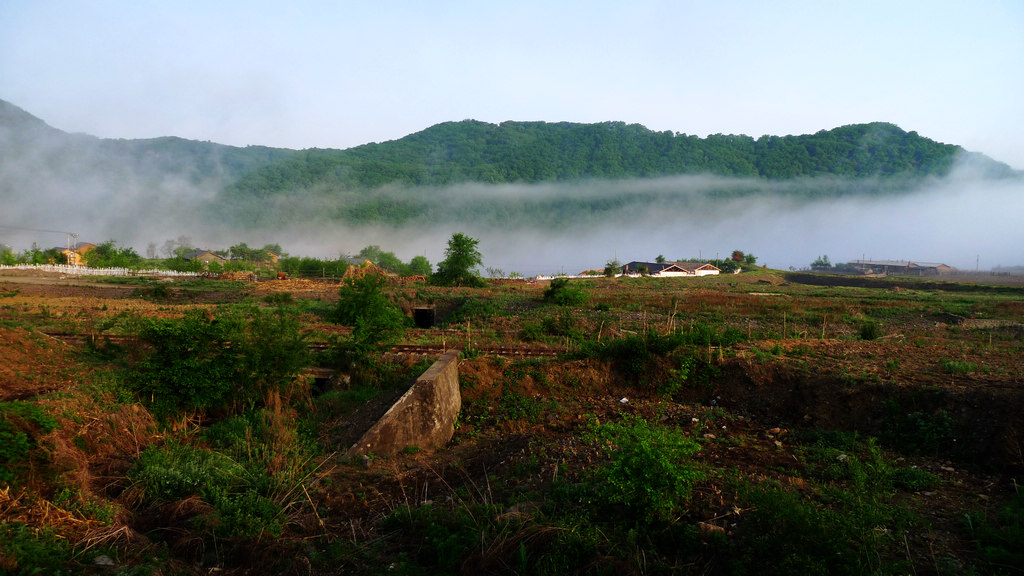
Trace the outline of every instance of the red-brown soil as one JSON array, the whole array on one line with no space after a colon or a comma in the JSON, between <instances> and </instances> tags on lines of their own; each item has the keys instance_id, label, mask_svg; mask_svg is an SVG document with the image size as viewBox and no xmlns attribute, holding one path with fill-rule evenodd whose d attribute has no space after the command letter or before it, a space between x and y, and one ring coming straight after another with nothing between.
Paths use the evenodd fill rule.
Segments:
<instances>
[{"instance_id":1,"label":"red-brown soil","mask_svg":"<svg viewBox=\"0 0 1024 576\"><path fill-rule=\"evenodd\" d=\"M654 359L644 374L625 374L613 363L587 359L528 362L512 381L508 370L518 359L480 356L461 361L464 413L452 445L440 451L403 454L359 464L328 455L307 489L311 506L293 518L293 537L299 541L330 533L367 541L375 538L375 522L399 506L448 497L460 487L484 501L499 487L488 485L490 475L529 463L532 474L516 476L519 483L541 485L560 475L579 476L594 465L594 448L579 442L575 433L591 422L615 419L626 413L676 425L702 439L696 461L759 481L769 479L801 491L805 484L793 445L796 429L850 430L866 435L884 435L892 410L950 414L956 445L942 446L938 457L892 455L899 463L921 467L942 479L941 489L904 496L929 522L928 531L906 545L917 566L929 566L928 555L969 556L972 546L958 529L965 510L992 510L1014 487L1012 479L1024 470L1024 363L1020 360L1024 303L1010 300L993 305L1000 318L963 318L927 311L891 322L882 314L882 333L875 341L856 338L857 323L871 307L901 307L900 289L885 289L885 302L867 304L855 293L821 294L787 286L780 275L721 279L717 284L631 292L633 285L611 281L591 287L591 299L616 311L615 318L576 314L575 327L608 338L684 325L710 310L721 314L726 324L748 334L774 330L777 337L737 343L727 354L711 345L699 354L719 372L708 384L691 384L666 397L652 383L666 379L676 366ZM45 333L95 334L101 321L125 312L149 316L179 315L189 308L214 306L208 294L197 302L184 296L163 302L139 297L134 287L46 276L0 274L0 401L36 399L58 417L60 426L46 441L51 471L87 498L106 498L119 510L115 522L105 525L47 503L54 485L38 478L27 485L39 494L0 492L0 513L36 524L53 522L68 539L145 547L144 524L186 519L202 512L202 502L179 502L160 519L133 519L125 473L146 445L162 441L160 429L141 404L115 402L99 385L88 385L93 370L68 343ZM416 341L443 341L452 346L503 344L516 339L524 323L531 322L543 286L519 285L499 288L527 296L513 314L494 316L487 325L409 332ZM735 498L712 478L697 486L691 518L723 528L744 511L735 508ZM284 279L250 285L233 298L288 292L296 298L333 302L338 284ZM341 454L386 402L325 424L324 432ZM501 395L508 389L544 407L537 418L510 418L502 414ZM404 307L417 298L415 289L395 290ZM338 329L310 318L307 329L323 333ZM184 531L178 547L200 546ZM971 365L963 370L947 368L952 361ZM554 337L535 346L563 344ZM179 430L199 424L182 420ZM259 566L258 553L247 566Z\"/></svg>"}]
</instances>

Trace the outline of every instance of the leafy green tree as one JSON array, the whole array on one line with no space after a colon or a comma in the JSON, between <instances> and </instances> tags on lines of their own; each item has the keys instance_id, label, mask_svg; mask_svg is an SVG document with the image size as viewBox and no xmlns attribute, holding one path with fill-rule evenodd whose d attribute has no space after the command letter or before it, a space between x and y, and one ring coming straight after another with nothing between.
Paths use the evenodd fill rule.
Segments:
<instances>
[{"instance_id":1,"label":"leafy green tree","mask_svg":"<svg viewBox=\"0 0 1024 576\"><path fill-rule=\"evenodd\" d=\"M610 278L620 273L622 265L617 259L612 259L606 263L603 271L605 276Z\"/></svg>"},{"instance_id":2,"label":"leafy green tree","mask_svg":"<svg viewBox=\"0 0 1024 576\"><path fill-rule=\"evenodd\" d=\"M401 275L410 275L410 266L404 263L392 252L383 250L380 246L374 245L370 245L363 248L356 256L361 259L369 260L379 267L390 272Z\"/></svg>"},{"instance_id":3,"label":"leafy green tree","mask_svg":"<svg viewBox=\"0 0 1024 576\"><path fill-rule=\"evenodd\" d=\"M758 258L752 254L748 253L743 255L743 261L744 263L752 266L756 264Z\"/></svg>"},{"instance_id":4,"label":"leafy green tree","mask_svg":"<svg viewBox=\"0 0 1024 576\"><path fill-rule=\"evenodd\" d=\"M409 262L408 267L408 271L410 275L429 277L433 273L433 269L428 259L424 256L414 256Z\"/></svg>"},{"instance_id":5,"label":"leafy green tree","mask_svg":"<svg viewBox=\"0 0 1024 576\"><path fill-rule=\"evenodd\" d=\"M180 319L149 319L144 322L139 338L148 345L149 353L131 370L131 382L141 399L148 402L156 415L166 417L182 411L197 410L201 411L225 408L234 399L234 378L238 368L236 356L230 343L240 337L240 327L237 318L213 318L200 311L192 311Z\"/></svg>"},{"instance_id":6,"label":"leafy green tree","mask_svg":"<svg viewBox=\"0 0 1024 576\"><path fill-rule=\"evenodd\" d=\"M308 362L308 351L295 314L281 309L266 312L253 308L243 312L215 317L204 311L190 311L181 319L148 319L143 322L138 338L148 345L144 357L132 366L129 379L140 398L147 402L158 416L167 417L183 411L205 411L231 412L261 402L269 390L282 390Z\"/></svg>"},{"instance_id":7,"label":"leafy green tree","mask_svg":"<svg viewBox=\"0 0 1024 576\"><path fill-rule=\"evenodd\" d=\"M234 260L239 260L251 263L259 264L268 262L272 260L271 253L267 248L280 248L280 245L268 245L264 248L252 248L243 242L230 247L229 250L230 258Z\"/></svg>"},{"instance_id":8,"label":"leafy green tree","mask_svg":"<svg viewBox=\"0 0 1024 576\"><path fill-rule=\"evenodd\" d=\"M141 256L137 254L132 247L128 247L118 248L114 240L109 240L98 245L83 254L84 258L89 266L96 268L130 268L139 266L142 261Z\"/></svg>"},{"instance_id":9,"label":"leafy green tree","mask_svg":"<svg viewBox=\"0 0 1024 576\"><path fill-rule=\"evenodd\" d=\"M827 254L820 256L810 264L812 268L829 268L833 267Z\"/></svg>"},{"instance_id":10,"label":"leafy green tree","mask_svg":"<svg viewBox=\"0 0 1024 576\"><path fill-rule=\"evenodd\" d=\"M479 241L461 233L454 233L449 242L445 254L445 259L439 263L437 271L431 278L433 284L448 286L467 286L476 287L483 286L485 283L476 269L482 264L482 256L477 247Z\"/></svg>"},{"instance_id":11,"label":"leafy green tree","mask_svg":"<svg viewBox=\"0 0 1024 576\"><path fill-rule=\"evenodd\" d=\"M5 245L0 245L0 264L9 266L12 265L17 264L18 260L17 256L9 246Z\"/></svg>"},{"instance_id":12,"label":"leafy green tree","mask_svg":"<svg viewBox=\"0 0 1024 576\"><path fill-rule=\"evenodd\" d=\"M364 355L379 347L396 341L404 332L409 320L402 311L383 291L387 279L381 274L367 274L360 278L349 277L339 291L339 300L335 309L335 321L352 327L351 344L357 355Z\"/></svg>"},{"instance_id":13,"label":"leafy green tree","mask_svg":"<svg viewBox=\"0 0 1024 576\"><path fill-rule=\"evenodd\" d=\"M656 257L655 262L660 264L666 262L666 259L664 255L660 254Z\"/></svg>"}]
</instances>

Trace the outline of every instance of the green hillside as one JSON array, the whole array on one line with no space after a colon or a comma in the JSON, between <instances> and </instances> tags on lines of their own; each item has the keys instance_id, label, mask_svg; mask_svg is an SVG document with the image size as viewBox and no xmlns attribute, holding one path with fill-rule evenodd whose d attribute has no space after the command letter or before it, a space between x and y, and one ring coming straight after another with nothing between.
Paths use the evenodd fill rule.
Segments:
<instances>
[{"instance_id":1,"label":"green hillside","mask_svg":"<svg viewBox=\"0 0 1024 576\"><path fill-rule=\"evenodd\" d=\"M343 150L308 150L251 172L223 190L216 211L218 217L247 227L313 221L353 224L381 223L400 227L413 221L470 221L486 225L547 227L598 223L611 218L645 218L654 206L661 210L706 210L756 195L800 201L854 195L890 194L911 190L925 178L948 175L957 156L971 154L957 146L938 143L886 123L852 125L804 136L760 137L713 135L706 138L661 132L619 122L596 124L507 122L497 125L468 120L440 124L398 140ZM976 154L976 160L991 177L1013 174L1009 167ZM665 181L665 177L691 177L684 182Z\"/></svg>"},{"instance_id":2,"label":"green hillside","mask_svg":"<svg viewBox=\"0 0 1024 576\"><path fill-rule=\"evenodd\" d=\"M69 134L48 125L43 121L10 103L0 100L0 176L0 191L38 187L39 178L63 177L74 183L95 182L117 188L117 179L154 183L170 180L183 181L196 185L203 184L226 185L263 166L283 160L295 154L292 150L253 146L243 148L173 137L128 140L122 139L104 139L82 134Z\"/></svg>"},{"instance_id":3,"label":"green hillside","mask_svg":"<svg viewBox=\"0 0 1024 576\"><path fill-rule=\"evenodd\" d=\"M705 174L782 179L826 175L860 178L902 176L918 177L946 175L957 154L964 152L959 146L939 143L885 123L852 125L802 136L764 136L755 140L749 136L713 135L704 138L668 132L656 132L639 125L614 122L591 124L528 122L505 122L499 125L467 120L440 124L398 140L379 144L369 144L345 150L310 150L262 168L242 178L233 187L232 193L262 197L284 190L321 184L349 188L372 188L387 184L434 186L467 182L502 183L531 183L588 179L642 178L688 174ZM991 162L992 172L1008 171L1007 167Z\"/></svg>"},{"instance_id":4,"label":"green hillside","mask_svg":"<svg viewBox=\"0 0 1024 576\"><path fill-rule=\"evenodd\" d=\"M654 210L706 210L755 195L799 201L854 195L892 194L914 189L923 179L947 175L960 158L970 157L982 177L1016 176L1008 166L950 144L939 143L888 123L857 124L800 136L686 135L616 121L593 124L508 121L497 125L471 120L443 123L394 141L367 144L345 150L311 149L299 151L256 146L242 148L170 137L139 140L115 140L62 132L13 105L0 100L0 201L29 221L50 221L43 207L89 197L93 219L108 219L111 212L103 207L118 205L118 214L160 215L218 226L276 226L306 222L403 225L415 220L472 222L510 226L558 226L601 222L611 218L643 218Z\"/></svg>"}]
</instances>

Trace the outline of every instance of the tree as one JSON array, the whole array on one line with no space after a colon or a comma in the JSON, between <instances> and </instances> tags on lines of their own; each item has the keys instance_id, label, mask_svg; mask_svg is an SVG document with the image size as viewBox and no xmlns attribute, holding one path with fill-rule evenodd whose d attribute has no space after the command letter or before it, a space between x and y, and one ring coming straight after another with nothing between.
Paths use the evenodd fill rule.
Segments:
<instances>
[{"instance_id":1,"label":"tree","mask_svg":"<svg viewBox=\"0 0 1024 576\"><path fill-rule=\"evenodd\" d=\"M827 255L823 255L814 260L811 264L811 268L831 268L832 265Z\"/></svg>"},{"instance_id":2,"label":"tree","mask_svg":"<svg viewBox=\"0 0 1024 576\"><path fill-rule=\"evenodd\" d=\"M748 253L743 256L743 262L746 264L751 265L755 265L757 261L757 257L755 255L751 254Z\"/></svg>"},{"instance_id":3,"label":"tree","mask_svg":"<svg viewBox=\"0 0 1024 576\"><path fill-rule=\"evenodd\" d=\"M445 259L439 263L437 271L431 278L432 284L448 286L465 286L477 287L485 285L476 268L482 264L482 256L477 247L479 241L461 233L454 233L449 242L445 254Z\"/></svg>"},{"instance_id":4,"label":"tree","mask_svg":"<svg viewBox=\"0 0 1024 576\"><path fill-rule=\"evenodd\" d=\"M736 262L743 262L745 257L744 253L739 250L734 250L731 255L731 259Z\"/></svg>"},{"instance_id":5,"label":"tree","mask_svg":"<svg viewBox=\"0 0 1024 576\"><path fill-rule=\"evenodd\" d=\"M13 265L17 263L17 257L10 247L6 245L0 245L0 264L5 265Z\"/></svg>"},{"instance_id":6,"label":"tree","mask_svg":"<svg viewBox=\"0 0 1024 576\"><path fill-rule=\"evenodd\" d=\"M89 266L97 268L128 268L137 266L141 263L142 259L135 251L132 247L117 248L115 240L109 240L96 246L83 255Z\"/></svg>"},{"instance_id":7,"label":"tree","mask_svg":"<svg viewBox=\"0 0 1024 576\"><path fill-rule=\"evenodd\" d=\"M409 261L408 270L411 275L428 277L433 273L433 268L428 259L424 256L415 256Z\"/></svg>"},{"instance_id":8,"label":"tree","mask_svg":"<svg viewBox=\"0 0 1024 576\"><path fill-rule=\"evenodd\" d=\"M666 259L664 255L660 254L656 257L655 262L661 264L666 262Z\"/></svg>"},{"instance_id":9,"label":"tree","mask_svg":"<svg viewBox=\"0 0 1024 576\"><path fill-rule=\"evenodd\" d=\"M605 277L611 278L615 276L620 273L622 264L616 259L612 259L606 263L603 271Z\"/></svg>"},{"instance_id":10,"label":"tree","mask_svg":"<svg viewBox=\"0 0 1024 576\"><path fill-rule=\"evenodd\" d=\"M351 338L352 346L357 355L363 356L379 346L391 343L402 335L407 324L407 318L400 308L382 291L387 279L381 274L367 274L361 278L349 277L339 291L339 300L335 309L335 321L353 328Z\"/></svg>"}]
</instances>

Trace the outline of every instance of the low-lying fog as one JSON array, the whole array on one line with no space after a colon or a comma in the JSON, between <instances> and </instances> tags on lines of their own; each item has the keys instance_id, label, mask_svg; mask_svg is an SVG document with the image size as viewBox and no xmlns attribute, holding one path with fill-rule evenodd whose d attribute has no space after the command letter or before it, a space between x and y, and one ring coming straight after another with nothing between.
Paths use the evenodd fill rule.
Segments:
<instances>
[{"instance_id":1,"label":"low-lying fog","mask_svg":"<svg viewBox=\"0 0 1024 576\"><path fill-rule=\"evenodd\" d=\"M1024 179L986 180L964 167L945 179L925 181L910 191L810 200L792 192L793 184L705 177L687 177L561 185L462 185L452 188L365 192L393 198L413 198L423 209L423 218L406 220L401 226L352 227L322 218L319 214L337 212L328 193L295 194L287 199L290 216L272 216L273 224L247 229L208 216L220 200L214 192L175 182L145 183L128 179L115 186L105 179L78 182L71 191L59 182L41 183L30 194L7 194L0 217L0 242L20 251L35 242L42 248L65 245L62 234L10 228L14 226L79 233L78 240L96 243L111 239L146 256L148 249L184 235L200 248L223 249L242 241L254 247L278 243L291 255L330 258L353 253L373 243L405 260L421 254L437 264L452 233L462 232L478 239L485 267L531 276L602 268L612 258L620 261L727 257L734 249L757 255L759 264L782 269L806 267L820 255L828 255L833 264L863 258L938 262L969 270L1024 264ZM838 180L803 180L798 187L804 191L819 186L835 190ZM551 199L570 199L566 206ZM845 182L846 190L860 184Z\"/></svg>"}]
</instances>

